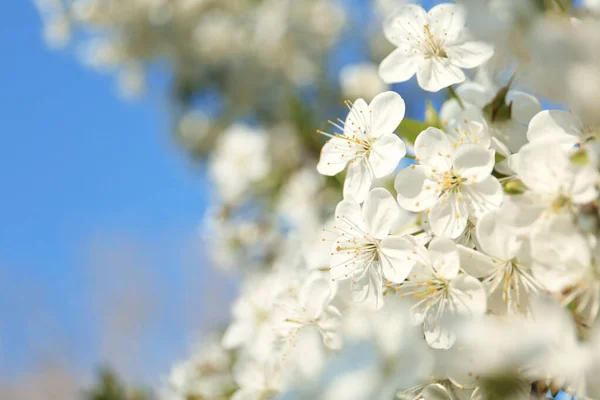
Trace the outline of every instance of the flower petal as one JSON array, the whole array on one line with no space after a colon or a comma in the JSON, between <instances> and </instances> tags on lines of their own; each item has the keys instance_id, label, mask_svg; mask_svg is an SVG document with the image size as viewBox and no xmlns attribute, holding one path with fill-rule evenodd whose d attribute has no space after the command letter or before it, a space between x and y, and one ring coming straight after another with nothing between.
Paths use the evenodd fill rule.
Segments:
<instances>
[{"instance_id":1,"label":"flower petal","mask_svg":"<svg viewBox=\"0 0 600 400\"><path fill-rule=\"evenodd\" d=\"M482 216L478 221L476 227L476 233L478 248L491 256L503 261L507 261L513 259L516 255L521 245L516 232L516 228L511 228L509 225L502 222L502 218L505 218L504 214L497 211L491 211Z\"/></svg>"},{"instance_id":2,"label":"flower petal","mask_svg":"<svg viewBox=\"0 0 600 400\"><path fill-rule=\"evenodd\" d=\"M554 141L563 143L571 146L577 143L577 139L583 131L581 123L572 113L559 110L544 110L537 114L531 119L527 133L527 137L530 142L543 141Z\"/></svg>"},{"instance_id":3,"label":"flower petal","mask_svg":"<svg viewBox=\"0 0 600 400\"><path fill-rule=\"evenodd\" d=\"M385 35L388 40L397 46L405 45L414 46L424 37L424 31L420 28L429 23L429 18L426 12L421 6L413 4L408 4L400 7L393 12L384 22L383 26Z\"/></svg>"},{"instance_id":4,"label":"flower petal","mask_svg":"<svg viewBox=\"0 0 600 400\"><path fill-rule=\"evenodd\" d=\"M440 384L430 384L425 387L421 393L422 399L433 400L451 400L452 398L446 388Z\"/></svg>"},{"instance_id":5,"label":"flower petal","mask_svg":"<svg viewBox=\"0 0 600 400\"><path fill-rule=\"evenodd\" d=\"M481 282L476 278L470 275L462 274L451 281L450 285L451 295L454 300L454 305L457 312L462 314L475 315L483 315L487 308L487 294Z\"/></svg>"},{"instance_id":6,"label":"flower petal","mask_svg":"<svg viewBox=\"0 0 600 400\"><path fill-rule=\"evenodd\" d=\"M457 245L458 250L459 250L461 267L465 272L477 278L485 278L495 268L493 260L487 255L483 253L461 245Z\"/></svg>"},{"instance_id":7,"label":"flower petal","mask_svg":"<svg viewBox=\"0 0 600 400\"><path fill-rule=\"evenodd\" d=\"M254 331L252 327L249 323L243 322L233 322L226 330L222 340L222 344L224 348L228 349L232 349L238 347L244 343L249 340Z\"/></svg>"},{"instance_id":8,"label":"flower petal","mask_svg":"<svg viewBox=\"0 0 600 400\"><path fill-rule=\"evenodd\" d=\"M373 179L372 171L370 169L366 159L356 160L349 165L346 177L344 183L343 192L344 198L353 197L357 202L362 203L365 199L371 187Z\"/></svg>"},{"instance_id":9,"label":"flower petal","mask_svg":"<svg viewBox=\"0 0 600 400\"><path fill-rule=\"evenodd\" d=\"M419 63L424 57L420 54L415 52L412 47L404 45L396 49L383 60L379 66L379 74L382 80L387 83L393 83L404 82L410 79L417 71Z\"/></svg>"},{"instance_id":10,"label":"flower petal","mask_svg":"<svg viewBox=\"0 0 600 400\"><path fill-rule=\"evenodd\" d=\"M447 193L432 207L428 216L431 229L435 235L448 237L453 239L458 237L466 228L468 219L468 209L464 200L458 200L455 193Z\"/></svg>"},{"instance_id":11,"label":"flower petal","mask_svg":"<svg viewBox=\"0 0 600 400\"><path fill-rule=\"evenodd\" d=\"M470 41L464 43L447 46L446 51L449 58L454 65L461 68L474 68L483 64L493 55L494 51L492 46L484 42L476 41Z\"/></svg>"},{"instance_id":12,"label":"flower petal","mask_svg":"<svg viewBox=\"0 0 600 400\"><path fill-rule=\"evenodd\" d=\"M454 156L454 170L463 178L467 179L466 184L470 184L480 182L487 178L491 173L493 169L495 161L495 151L486 148L480 145L468 143L458 146Z\"/></svg>"},{"instance_id":13,"label":"flower petal","mask_svg":"<svg viewBox=\"0 0 600 400\"><path fill-rule=\"evenodd\" d=\"M466 202L469 212L470 217L475 220L486 214L488 212L498 208L501 205L504 198L502 187L498 179L491 175L481 182L470 185L464 185L462 188L462 193L464 197L463 202Z\"/></svg>"},{"instance_id":14,"label":"flower petal","mask_svg":"<svg viewBox=\"0 0 600 400\"><path fill-rule=\"evenodd\" d=\"M326 142L321 152L320 159L317 165L317 170L321 175L333 176L345 169L348 162L354 158L356 154L355 145L354 143L340 137L334 137Z\"/></svg>"},{"instance_id":15,"label":"flower petal","mask_svg":"<svg viewBox=\"0 0 600 400\"><path fill-rule=\"evenodd\" d=\"M434 56L423 60L418 66L417 71L417 80L421 88L430 92L436 92L442 89L457 83L461 83L465 80L465 76L462 70L457 66L452 63L451 59Z\"/></svg>"},{"instance_id":16,"label":"flower petal","mask_svg":"<svg viewBox=\"0 0 600 400\"><path fill-rule=\"evenodd\" d=\"M374 268L369 268L363 275L352 281L351 288L351 296L353 301L357 303L363 303L374 310L378 310L382 308L384 304L383 293L383 284L381 274Z\"/></svg>"},{"instance_id":17,"label":"flower petal","mask_svg":"<svg viewBox=\"0 0 600 400\"><path fill-rule=\"evenodd\" d=\"M403 141L396 135L392 133L387 133L375 140L371 147L371 151L368 160L374 175L376 178L380 178L390 174L395 170L399 162L406 154L406 147Z\"/></svg>"},{"instance_id":18,"label":"flower petal","mask_svg":"<svg viewBox=\"0 0 600 400\"><path fill-rule=\"evenodd\" d=\"M373 99L369 106L371 113L371 123L370 136L375 137L379 137L384 134L393 132L398 126L404 117L405 113L405 103L403 99L397 92L390 91L379 94Z\"/></svg>"},{"instance_id":19,"label":"flower petal","mask_svg":"<svg viewBox=\"0 0 600 400\"><path fill-rule=\"evenodd\" d=\"M352 103L346 103L348 104L352 104L344 124L344 135L347 137L356 138L362 140L368 140L364 134L369 126L370 116L370 110L368 105L364 99L360 98Z\"/></svg>"},{"instance_id":20,"label":"flower petal","mask_svg":"<svg viewBox=\"0 0 600 400\"><path fill-rule=\"evenodd\" d=\"M452 145L446 134L434 127L429 127L418 135L415 141L414 151L419 163L425 165L429 166L440 171L447 171L451 166L451 158L454 152Z\"/></svg>"},{"instance_id":21,"label":"flower petal","mask_svg":"<svg viewBox=\"0 0 600 400\"><path fill-rule=\"evenodd\" d=\"M355 230L357 229L361 231L365 231L365 222L363 218L363 214L360 206L357 201L351 198L347 198L338 203L335 210L335 224L334 229L338 229L341 227L345 231L352 231L351 227ZM356 235L362 236L362 232L357 232ZM339 228L338 225L342 225Z\"/></svg>"},{"instance_id":22,"label":"flower petal","mask_svg":"<svg viewBox=\"0 0 600 400\"><path fill-rule=\"evenodd\" d=\"M456 342L456 335L450 328L448 325L452 314L448 306L440 313L437 312L439 306L427 310L423 324L424 334L426 341L432 348L440 350L447 350Z\"/></svg>"},{"instance_id":23,"label":"flower petal","mask_svg":"<svg viewBox=\"0 0 600 400\"><path fill-rule=\"evenodd\" d=\"M387 236L380 242L380 258L382 265L382 271L385 278L389 281L396 283L400 283L404 281L410 273L417 261L413 253L416 247L414 242L405 237L397 236Z\"/></svg>"},{"instance_id":24,"label":"flower petal","mask_svg":"<svg viewBox=\"0 0 600 400\"><path fill-rule=\"evenodd\" d=\"M460 269L460 258L459 253L455 244L452 240L444 237L436 237L430 242L428 249L430 254L433 267L439 275L445 279L450 280L454 278L458 273Z\"/></svg>"},{"instance_id":25,"label":"flower petal","mask_svg":"<svg viewBox=\"0 0 600 400\"><path fill-rule=\"evenodd\" d=\"M430 21L430 29L433 36L437 38L444 39L446 43L452 43L459 37L464 36L465 30L465 16L463 7L456 4L446 3L442 3L431 8L428 13Z\"/></svg>"},{"instance_id":26,"label":"flower petal","mask_svg":"<svg viewBox=\"0 0 600 400\"><path fill-rule=\"evenodd\" d=\"M541 111L541 105L538 99L534 96L530 94L516 90L510 90L507 95L506 100L508 104L512 103L511 112L511 119L512 119L522 124L529 124L532 118Z\"/></svg>"},{"instance_id":27,"label":"flower petal","mask_svg":"<svg viewBox=\"0 0 600 400\"><path fill-rule=\"evenodd\" d=\"M394 198L386 189L380 188L376 188L370 191L363 205L362 212L366 227L366 232L376 238L381 239L388 235L393 222L398 218L400 214L398 205Z\"/></svg>"},{"instance_id":28,"label":"flower petal","mask_svg":"<svg viewBox=\"0 0 600 400\"><path fill-rule=\"evenodd\" d=\"M308 277L302 286L299 295L299 301L306 310L310 317L316 319L320 317L327 307L333 296L333 292L330 279L326 279L321 273L316 273Z\"/></svg>"},{"instance_id":29,"label":"flower petal","mask_svg":"<svg viewBox=\"0 0 600 400\"><path fill-rule=\"evenodd\" d=\"M419 212L427 209L433 206L437 200L438 196L434 191L435 183L427 178L424 167L412 165L399 172L395 180L394 186L398 194L397 199L401 207L408 211Z\"/></svg>"}]
</instances>

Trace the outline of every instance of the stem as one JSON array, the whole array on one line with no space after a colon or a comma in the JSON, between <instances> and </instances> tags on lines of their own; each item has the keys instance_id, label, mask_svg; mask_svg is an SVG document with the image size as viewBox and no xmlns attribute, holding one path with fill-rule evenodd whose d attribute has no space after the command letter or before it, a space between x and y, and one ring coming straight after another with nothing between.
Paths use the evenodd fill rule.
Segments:
<instances>
[{"instance_id":1,"label":"stem","mask_svg":"<svg viewBox=\"0 0 600 400\"><path fill-rule=\"evenodd\" d=\"M465 109L465 105L464 104L455 90L452 86L449 86L448 89L451 99L452 98L456 99L459 104L459 105L463 110Z\"/></svg>"}]
</instances>

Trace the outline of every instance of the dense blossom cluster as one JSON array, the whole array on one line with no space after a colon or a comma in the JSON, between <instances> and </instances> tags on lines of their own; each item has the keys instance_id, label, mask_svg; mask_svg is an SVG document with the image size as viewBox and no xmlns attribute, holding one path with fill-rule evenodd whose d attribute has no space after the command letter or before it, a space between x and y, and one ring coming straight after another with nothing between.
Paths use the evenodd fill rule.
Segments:
<instances>
[{"instance_id":1,"label":"dense blossom cluster","mask_svg":"<svg viewBox=\"0 0 600 400\"><path fill-rule=\"evenodd\" d=\"M543 110L537 98L525 90L546 96L546 89L562 91L568 100L584 83L552 78L555 72L567 77L574 61L599 66L591 52L584 61L557 56L548 78L543 75L535 57L527 63L514 51L513 28L501 24L527 24L518 15L526 8L542 25L550 20L565 30L536 32L531 26L529 34L571 35L583 25L600 26L590 13L570 17L564 8L498 0L505 14L488 14L475 6L472 12L503 20L476 27L489 35L476 39L465 27L465 21L482 17L467 14L461 4L440 4L427 11L417 5L399 6L386 20L383 32L396 49L379 64L381 80L391 84L415 78L423 90L433 92L448 88L451 96L413 138L396 134L405 116L405 100L375 80L371 86L380 88L372 100L347 101L348 115L330 122L331 131L318 131L326 137L316 169L323 176L341 176L340 201L330 215L320 197L326 186L309 168L286 180L281 210L294 214L291 233L283 236L262 231L262 239L270 242L270 265L247 274L222 341L223 351L235 355L233 399L296 398L347 399L525 399L561 389L583 398L600 399L600 389L594 377L600 360L600 331L596 326L600 310L599 231L598 197L600 181L596 121L587 119L585 108ZM256 133L233 142L213 164L221 169L232 162L220 189L248 186L265 166L264 134ZM177 368L171 378L177 381L181 372ZM535 79L528 79L531 68L537 72ZM352 72L345 71L342 78L349 81Z\"/></svg>"},{"instance_id":2,"label":"dense blossom cluster","mask_svg":"<svg viewBox=\"0 0 600 400\"><path fill-rule=\"evenodd\" d=\"M564 0L466 0L425 9L417 5L381 1L385 36L393 46L378 68L368 62L343 69L340 79L342 93L366 97L346 102L347 114L331 120L320 153L313 151L314 140L298 135L298 126L284 121L260 126L238 122L228 125L214 142L208 169L224 204L210 213L207 233L215 265L242 275L240 292L231 309L231 322L217 339L207 340L194 357L173 367L164 399L434 399L525 399L562 390L584 399L600 399L597 376L600 366L600 211L600 148L598 144L600 114L599 5L591 0L577 7ZM96 42L95 64L115 63L123 67L165 51L184 64L177 54L201 56L217 64L259 50L259 59L297 84L320 75L310 51L326 52L342 23L344 14L329 1L263 1L132 1L130 11L143 19L129 19L108 2L78 1L75 15L120 36L120 40ZM429 106L425 122L405 119L406 99L386 85L414 79L423 91L449 93L437 111ZM121 40L135 30L137 40L172 25L179 27L166 42ZM230 5L253 22L239 25L222 10ZM192 35L194 50L178 53L183 42L178 35ZM67 28L51 27L47 36L62 39ZM298 29L311 32L305 42L291 40ZM544 110L539 99L549 99L562 104ZM195 12L201 14L203 23L188 26Z\"/></svg>"}]
</instances>

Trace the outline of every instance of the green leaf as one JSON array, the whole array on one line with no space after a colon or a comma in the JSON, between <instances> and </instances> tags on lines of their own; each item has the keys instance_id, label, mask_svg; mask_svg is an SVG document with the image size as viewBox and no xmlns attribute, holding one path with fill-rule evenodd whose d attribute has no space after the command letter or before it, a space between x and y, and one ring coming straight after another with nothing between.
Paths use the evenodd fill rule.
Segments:
<instances>
[{"instance_id":1,"label":"green leaf","mask_svg":"<svg viewBox=\"0 0 600 400\"><path fill-rule=\"evenodd\" d=\"M398 135L404 138L409 142L414 144L416 137L423 131L429 127L429 125L423 122L408 118L404 118L397 130Z\"/></svg>"}]
</instances>

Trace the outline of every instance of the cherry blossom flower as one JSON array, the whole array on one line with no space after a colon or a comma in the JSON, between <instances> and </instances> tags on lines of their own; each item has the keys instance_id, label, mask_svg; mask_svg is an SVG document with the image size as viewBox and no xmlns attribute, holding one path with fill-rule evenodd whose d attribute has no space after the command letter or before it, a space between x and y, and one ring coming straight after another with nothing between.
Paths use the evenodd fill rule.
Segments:
<instances>
[{"instance_id":1,"label":"cherry blossom flower","mask_svg":"<svg viewBox=\"0 0 600 400\"><path fill-rule=\"evenodd\" d=\"M514 313L525 313L529 311L529 301L531 296L537 295L542 287L532 275L530 267L529 249L522 237L518 235L518 230L507 223L504 210L500 209L487 213L477 222L475 242L479 251L460 246L462 268L471 275L482 279L488 295L488 306L492 312L499 314Z\"/></svg>"},{"instance_id":2,"label":"cherry blossom flower","mask_svg":"<svg viewBox=\"0 0 600 400\"><path fill-rule=\"evenodd\" d=\"M387 83L404 82L416 74L420 87L427 91L434 92L465 80L465 75L461 68L473 68L482 64L492 56L493 50L491 46L481 42L471 40L465 28L464 11L459 5L444 3L433 7L428 13L419 5L404 5L384 23L385 36L397 47L380 65L380 74Z\"/></svg>"},{"instance_id":3,"label":"cherry blossom flower","mask_svg":"<svg viewBox=\"0 0 600 400\"><path fill-rule=\"evenodd\" d=\"M306 327L313 327L317 329L327 347L337 350L341 345L341 337L338 331L341 315L339 310L330 304L335 295L335 285L321 273L315 272L310 275L297 292L293 291L284 292L282 297L276 303L275 329L280 337L293 342L299 331Z\"/></svg>"},{"instance_id":4,"label":"cherry blossom flower","mask_svg":"<svg viewBox=\"0 0 600 400\"><path fill-rule=\"evenodd\" d=\"M406 210L417 212L425 211L428 215L431 228L434 234L454 238L458 237L466 229L469 218L474 219L500 206L503 196L501 185L491 174L494 164L494 151L474 143L470 143L454 146L447 135L435 128L428 128L417 137L415 144L415 156L420 165L413 165L400 171L395 180L395 188L398 193L398 203Z\"/></svg>"},{"instance_id":5,"label":"cherry blossom flower","mask_svg":"<svg viewBox=\"0 0 600 400\"><path fill-rule=\"evenodd\" d=\"M405 145L399 137L393 133L404 117L405 109L405 103L401 96L394 92L387 92L377 95L369 105L362 98L353 103L347 103L350 111L345 121L331 122L333 126L339 129L342 133L333 133L319 132L331 138L323 147L317 169L321 174L332 176L337 174L349 166L344 183L344 197L352 197L361 203L365 200L374 179L383 177L393 172L406 153Z\"/></svg>"},{"instance_id":6,"label":"cherry blossom flower","mask_svg":"<svg viewBox=\"0 0 600 400\"><path fill-rule=\"evenodd\" d=\"M597 184L599 180L598 171L589 163L582 165L577 165L571 162L568 151L564 150L564 144L558 143L550 143L546 141L536 141L525 146L517 153L510 157L510 168L515 171L518 177L529 190L528 194L532 200L531 211L537 210L538 215L548 215L553 213L574 212L576 206L591 202L598 197Z\"/></svg>"},{"instance_id":7,"label":"cherry blossom flower","mask_svg":"<svg viewBox=\"0 0 600 400\"><path fill-rule=\"evenodd\" d=\"M436 237L432 240L427 249L413 240L413 247L402 252L403 263L413 266L407 280L398 289L401 296L411 296L416 300L416 304L412 307L412 312L416 321L423 324L426 339L429 345L435 348L446 349L452 346L455 339L454 335L445 325L442 320L449 319L449 315L483 315L486 310L486 296L484 287L477 279L469 275L459 273L461 268L459 251L453 241L447 238Z\"/></svg>"},{"instance_id":8,"label":"cherry blossom flower","mask_svg":"<svg viewBox=\"0 0 600 400\"><path fill-rule=\"evenodd\" d=\"M411 266L404 263L398 263L398 258L407 242L402 236L389 235L394 220L399 217L400 213L396 202L388 191L377 187L370 192L362 207L355 200L346 199L339 203L336 209L336 224L333 228L339 235L334 244L330 270L333 280L351 280L352 297L355 302L367 302L377 309L383 307L383 278L392 282L401 283L409 273Z\"/></svg>"}]
</instances>

